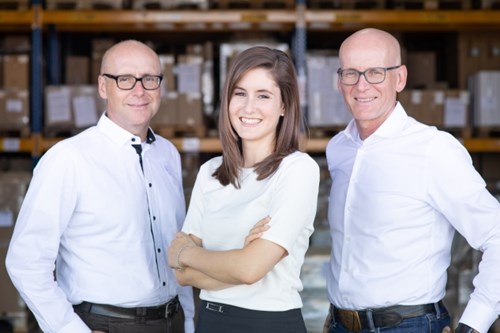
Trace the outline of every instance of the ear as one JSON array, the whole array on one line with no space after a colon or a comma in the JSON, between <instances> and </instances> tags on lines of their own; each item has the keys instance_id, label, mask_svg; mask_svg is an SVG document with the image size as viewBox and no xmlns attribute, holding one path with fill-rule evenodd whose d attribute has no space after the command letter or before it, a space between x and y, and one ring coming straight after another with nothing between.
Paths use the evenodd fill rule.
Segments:
<instances>
[{"instance_id":1,"label":"ear","mask_svg":"<svg viewBox=\"0 0 500 333\"><path fill-rule=\"evenodd\" d=\"M98 77L98 91L100 96L105 100L107 99L106 83L106 79L104 76L100 75Z\"/></svg>"},{"instance_id":2,"label":"ear","mask_svg":"<svg viewBox=\"0 0 500 333\"><path fill-rule=\"evenodd\" d=\"M397 93L399 93L405 88L407 80L407 76L408 74L407 69L405 65L402 65L401 67L397 69L397 76L396 89Z\"/></svg>"}]
</instances>

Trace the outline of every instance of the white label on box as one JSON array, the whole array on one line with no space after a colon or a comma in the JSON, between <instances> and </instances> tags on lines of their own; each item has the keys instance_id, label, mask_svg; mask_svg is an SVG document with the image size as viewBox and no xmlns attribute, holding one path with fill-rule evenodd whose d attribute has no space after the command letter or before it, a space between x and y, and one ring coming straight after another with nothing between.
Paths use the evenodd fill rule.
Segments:
<instances>
[{"instance_id":1,"label":"white label on box","mask_svg":"<svg viewBox=\"0 0 500 333\"><path fill-rule=\"evenodd\" d=\"M423 99L421 91L416 90L412 90L411 93L411 103L417 105L422 104L422 99Z\"/></svg>"},{"instance_id":2,"label":"white label on box","mask_svg":"<svg viewBox=\"0 0 500 333\"><path fill-rule=\"evenodd\" d=\"M195 64L189 63L191 64L177 64L178 93L201 93L201 68L199 64Z\"/></svg>"},{"instance_id":3,"label":"white label on box","mask_svg":"<svg viewBox=\"0 0 500 333\"><path fill-rule=\"evenodd\" d=\"M436 91L434 95L434 103L437 105L443 105L445 102L445 92L443 91Z\"/></svg>"},{"instance_id":4,"label":"white label on box","mask_svg":"<svg viewBox=\"0 0 500 333\"><path fill-rule=\"evenodd\" d=\"M466 115L467 105L462 98L458 97L454 98L449 97L445 100L444 111L444 127L464 127L466 124Z\"/></svg>"},{"instance_id":5,"label":"white label on box","mask_svg":"<svg viewBox=\"0 0 500 333\"><path fill-rule=\"evenodd\" d=\"M14 225L14 221L13 214L10 210L2 210L4 211L0 211L0 227L11 227Z\"/></svg>"},{"instance_id":6,"label":"white label on box","mask_svg":"<svg viewBox=\"0 0 500 333\"><path fill-rule=\"evenodd\" d=\"M16 152L20 150L20 139L16 138L4 138L3 141L3 151L10 152Z\"/></svg>"},{"instance_id":7,"label":"white label on box","mask_svg":"<svg viewBox=\"0 0 500 333\"><path fill-rule=\"evenodd\" d=\"M11 98L12 99L7 99L6 104L6 111L9 112L15 112L17 113L22 112L23 108L23 102L21 99L17 99Z\"/></svg>"},{"instance_id":8,"label":"white label on box","mask_svg":"<svg viewBox=\"0 0 500 333\"><path fill-rule=\"evenodd\" d=\"M96 102L93 96L87 96L77 96L73 98L73 105L75 124L76 128L83 128L91 126L96 124L98 119L97 118Z\"/></svg>"},{"instance_id":9,"label":"white label on box","mask_svg":"<svg viewBox=\"0 0 500 333\"><path fill-rule=\"evenodd\" d=\"M182 147L184 152L199 152L200 148L200 139L196 137L192 137L190 138L184 138L182 141Z\"/></svg>"},{"instance_id":10,"label":"white label on box","mask_svg":"<svg viewBox=\"0 0 500 333\"><path fill-rule=\"evenodd\" d=\"M61 122L67 122L71 121L70 93L70 89L64 89L60 89L48 92L47 96L48 100L48 110L47 108L48 122L49 124Z\"/></svg>"}]
</instances>

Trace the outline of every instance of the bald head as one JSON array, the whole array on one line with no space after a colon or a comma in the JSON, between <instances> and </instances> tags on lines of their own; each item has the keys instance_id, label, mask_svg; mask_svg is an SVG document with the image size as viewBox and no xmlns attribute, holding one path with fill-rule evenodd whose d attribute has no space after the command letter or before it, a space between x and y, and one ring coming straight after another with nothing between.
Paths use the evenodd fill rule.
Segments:
<instances>
[{"instance_id":1,"label":"bald head","mask_svg":"<svg viewBox=\"0 0 500 333\"><path fill-rule=\"evenodd\" d=\"M161 67L160 61L155 51L145 44L139 41L135 40L126 40L116 44L107 50L104 55L102 59L101 66L101 73L105 73L110 72L114 73L117 69L117 64L121 59L142 58L149 59L154 65L158 67L159 72Z\"/></svg>"},{"instance_id":2,"label":"bald head","mask_svg":"<svg viewBox=\"0 0 500 333\"><path fill-rule=\"evenodd\" d=\"M353 54L366 53L377 53L379 59L373 59L383 63L367 66L369 67L401 65L401 50L399 42L393 35L381 30L373 28L367 28L358 31L349 36L342 44L339 51L340 63L342 68L346 67L343 63L348 60L346 59L348 54L350 58Z\"/></svg>"}]
</instances>

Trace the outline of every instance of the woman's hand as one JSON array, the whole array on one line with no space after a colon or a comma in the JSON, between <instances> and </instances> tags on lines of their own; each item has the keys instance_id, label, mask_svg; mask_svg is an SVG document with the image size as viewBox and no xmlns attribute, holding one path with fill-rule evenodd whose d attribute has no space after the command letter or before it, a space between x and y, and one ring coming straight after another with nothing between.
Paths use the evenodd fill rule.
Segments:
<instances>
[{"instance_id":1,"label":"woman's hand","mask_svg":"<svg viewBox=\"0 0 500 333\"><path fill-rule=\"evenodd\" d=\"M270 222L271 218L270 216L264 218L255 224L249 232L249 233L245 238L244 247L245 247L253 241L261 237L265 231L266 231L271 227L267 224Z\"/></svg>"},{"instance_id":2,"label":"woman's hand","mask_svg":"<svg viewBox=\"0 0 500 333\"><path fill-rule=\"evenodd\" d=\"M181 262L181 258L182 252L191 247L196 247L197 245L190 236L183 232L179 232L176 234L176 238L172 241L168 249L168 263L171 268L178 269L183 269L184 265Z\"/></svg>"}]
</instances>

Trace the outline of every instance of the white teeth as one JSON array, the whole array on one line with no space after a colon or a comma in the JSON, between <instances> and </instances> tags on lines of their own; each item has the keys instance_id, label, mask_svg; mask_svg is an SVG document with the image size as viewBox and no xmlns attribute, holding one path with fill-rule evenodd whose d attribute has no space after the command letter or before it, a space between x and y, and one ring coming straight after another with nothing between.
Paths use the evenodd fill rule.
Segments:
<instances>
[{"instance_id":1,"label":"white teeth","mask_svg":"<svg viewBox=\"0 0 500 333\"><path fill-rule=\"evenodd\" d=\"M359 102L369 102L374 100L376 98L357 98L355 99Z\"/></svg>"},{"instance_id":2,"label":"white teeth","mask_svg":"<svg viewBox=\"0 0 500 333\"><path fill-rule=\"evenodd\" d=\"M250 124L256 124L260 122L260 120L259 119L249 118L240 118L243 123Z\"/></svg>"}]
</instances>

